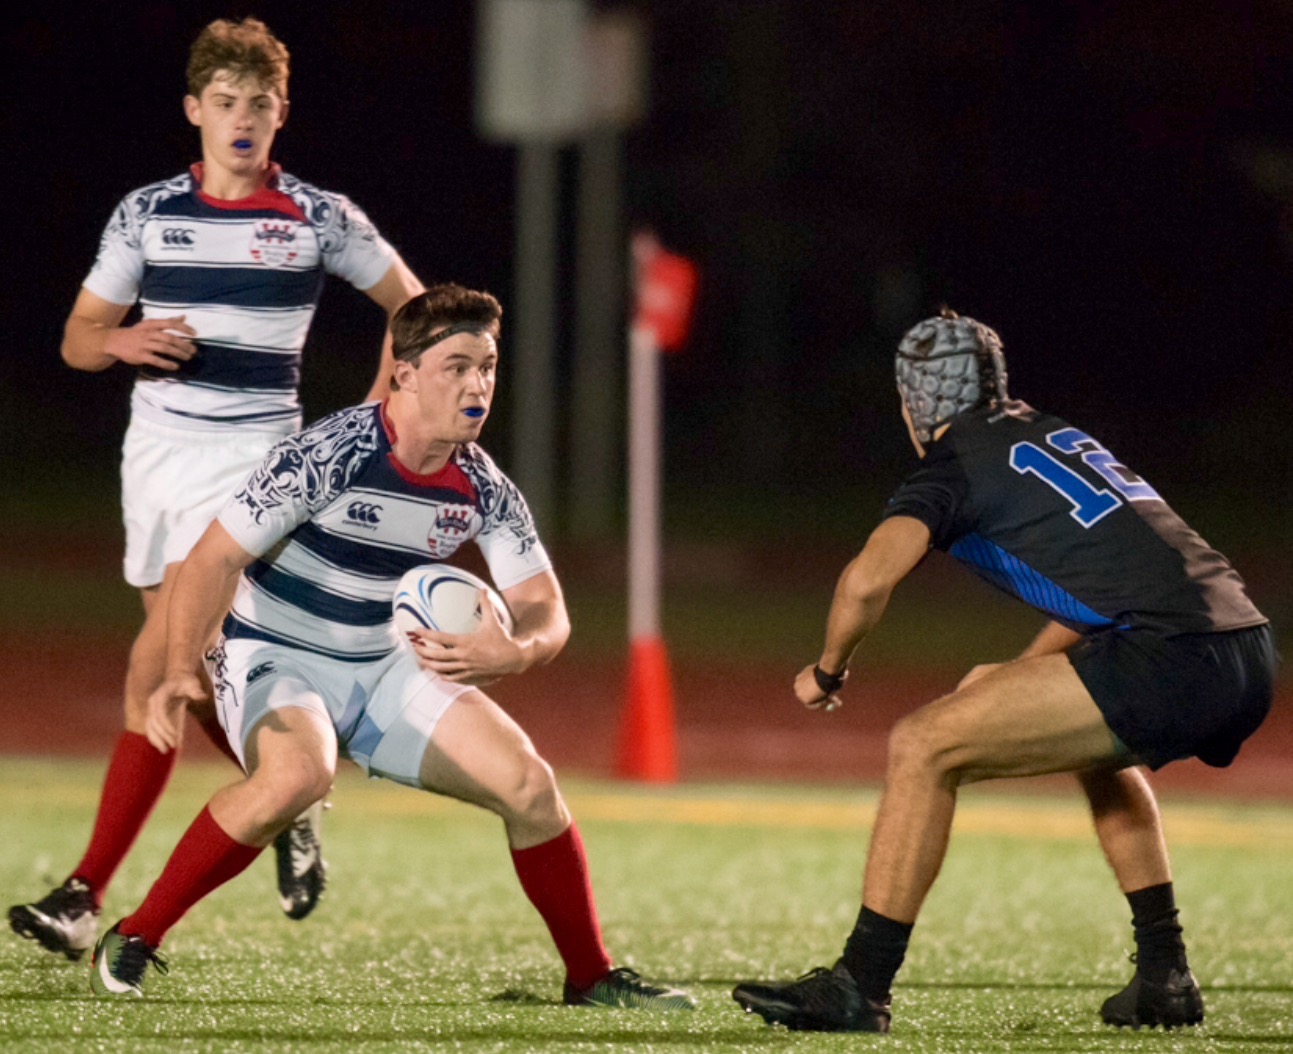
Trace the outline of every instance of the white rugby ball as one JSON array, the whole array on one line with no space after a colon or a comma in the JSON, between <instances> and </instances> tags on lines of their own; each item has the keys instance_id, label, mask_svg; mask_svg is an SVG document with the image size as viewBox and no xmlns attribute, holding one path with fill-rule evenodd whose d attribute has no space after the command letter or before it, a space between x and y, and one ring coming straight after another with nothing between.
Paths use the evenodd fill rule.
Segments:
<instances>
[{"instance_id":1,"label":"white rugby ball","mask_svg":"<svg viewBox=\"0 0 1293 1054\"><path fill-rule=\"evenodd\" d=\"M501 596L480 577L459 568L444 564L432 564L416 567L405 573L398 584L392 601L394 622L401 635L417 629L428 629L455 634L475 633L481 623L480 590L486 589L500 623L510 632L513 626L511 614Z\"/></svg>"}]
</instances>

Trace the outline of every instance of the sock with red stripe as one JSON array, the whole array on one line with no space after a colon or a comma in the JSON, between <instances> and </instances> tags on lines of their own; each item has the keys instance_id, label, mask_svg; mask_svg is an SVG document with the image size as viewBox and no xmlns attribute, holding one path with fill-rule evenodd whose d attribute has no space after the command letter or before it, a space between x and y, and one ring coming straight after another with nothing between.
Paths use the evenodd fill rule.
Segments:
<instances>
[{"instance_id":1,"label":"sock with red stripe","mask_svg":"<svg viewBox=\"0 0 1293 1054\"><path fill-rule=\"evenodd\" d=\"M536 846L512 852L513 863L524 891L545 922L566 968L568 981L579 989L590 987L611 969L611 960L603 944L583 844L574 823L562 835Z\"/></svg>"},{"instance_id":2,"label":"sock with red stripe","mask_svg":"<svg viewBox=\"0 0 1293 1054\"><path fill-rule=\"evenodd\" d=\"M88 886L97 905L119 866L129 851L167 785L177 757L177 751L163 753L155 749L145 736L124 730L117 740L106 775L91 840L84 856L70 877L79 878Z\"/></svg>"},{"instance_id":3,"label":"sock with red stripe","mask_svg":"<svg viewBox=\"0 0 1293 1054\"><path fill-rule=\"evenodd\" d=\"M139 935L154 949L160 945L167 931L178 922L191 907L216 888L240 874L262 852L261 848L242 844L231 838L215 821L208 808L204 808L178 843L162 873L137 911L120 922L118 932L124 935Z\"/></svg>"}]
</instances>

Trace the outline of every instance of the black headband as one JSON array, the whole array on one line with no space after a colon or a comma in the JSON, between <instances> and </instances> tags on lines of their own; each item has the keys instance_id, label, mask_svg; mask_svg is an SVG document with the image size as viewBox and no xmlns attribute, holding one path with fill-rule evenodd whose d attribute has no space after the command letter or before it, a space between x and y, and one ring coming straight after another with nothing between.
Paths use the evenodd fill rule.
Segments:
<instances>
[{"instance_id":1,"label":"black headband","mask_svg":"<svg viewBox=\"0 0 1293 1054\"><path fill-rule=\"evenodd\" d=\"M415 349L396 355L396 360L409 361L416 358L435 345L453 336L461 333L484 334L492 336L490 332L491 323L482 322L462 322L451 325L433 336L423 344Z\"/></svg>"}]
</instances>

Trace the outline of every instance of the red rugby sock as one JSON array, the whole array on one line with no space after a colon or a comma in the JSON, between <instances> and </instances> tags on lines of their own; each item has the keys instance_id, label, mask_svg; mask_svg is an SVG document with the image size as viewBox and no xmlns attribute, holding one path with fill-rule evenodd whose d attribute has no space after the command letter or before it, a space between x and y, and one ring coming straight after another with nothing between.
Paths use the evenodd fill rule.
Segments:
<instances>
[{"instance_id":1,"label":"red rugby sock","mask_svg":"<svg viewBox=\"0 0 1293 1054\"><path fill-rule=\"evenodd\" d=\"M154 948L160 945L167 931L178 922L191 907L213 890L240 874L262 852L261 848L237 843L215 821L208 808L204 808L178 843L162 873L137 911L120 922L118 932L128 935L139 935Z\"/></svg>"},{"instance_id":2,"label":"red rugby sock","mask_svg":"<svg viewBox=\"0 0 1293 1054\"><path fill-rule=\"evenodd\" d=\"M177 757L177 752L162 753L152 746L145 736L124 730L117 740L106 775L91 840L84 856L72 874L87 884L97 904L167 785Z\"/></svg>"},{"instance_id":3,"label":"red rugby sock","mask_svg":"<svg viewBox=\"0 0 1293 1054\"><path fill-rule=\"evenodd\" d=\"M544 844L512 852L514 865L524 891L542 917L566 966L568 981L580 989L591 986L611 969L611 960L603 944L583 845L574 823L565 832Z\"/></svg>"}]
</instances>

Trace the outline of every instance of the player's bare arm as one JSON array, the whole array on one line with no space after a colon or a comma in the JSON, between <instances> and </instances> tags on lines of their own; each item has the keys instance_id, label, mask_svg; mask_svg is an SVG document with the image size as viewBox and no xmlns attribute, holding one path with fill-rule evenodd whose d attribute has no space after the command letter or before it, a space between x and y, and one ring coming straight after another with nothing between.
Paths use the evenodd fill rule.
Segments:
<instances>
[{"instance_id":1,"label":"player's bare arm","mask_svg":"<svg viewBox=\"0 0 1293 1054\"><path fill-rule=\"evenodd\" d=\"M827 621L825 643L816 667L828 674L841 674L845 672L857 647L880 620L894 588L926 556L930 543L930 532L925 524L911 517L895 516L884 521L874 530L860 553L846 566L837 583ZM794 690L801 702L813 708L833 699L834 693L827 693L819 686L814 666L809 664L796 677Z\"/></svg>"},{"instance_id":2,"label":"player's bare arm","mask_svg":"<svg viewBox=\"0 0 1293 1054\"><path fill-rule=\"evenodd\" d=\"M131 306L111 303L82 287L66 322L61 352L65 362L74 368L97 373L119 361L133 366L150 366L167 371L177 370L180 363L192 358L197 349L189 338L197 335L195 330L185 322L183 316L141 321L132 326L120 326Z\"/></svg>"},{"instance_id":3,"label":"player's bare arm","mask_svg":"<svg viewBox=\"0 0 1293 1054\"><path fill-rule=\"evenodd\" d=\"M168 611L167 670L164 682L150 697L146 733L156 749L166 752L177 747L185 711L190 704L205 699L208 694L199 673L203 654L229 607L240 573L255 558L239 545L219 522L214 521L184 561L177 576Z\"/></svg>"},{"instance_id":4,"label":"player's bare arm","mask_svg":"<svg viewBox=\"0 0 1293 1054\"><path fill-rule=\"evenodd\" d=\"M503 595L514 618L514 629L510 635L500 623L486 594L481 596L482 620L480 628L473 634L460 635L425 630L416 632L413 647L423 667L455 682L482 685L548 662L562 650L570 635L570 622L559 582L550 570L503 591Z\"/></svg>"},{"instance_id":5,"label":"player's bare arm","mask_svg":"<svg viewBox=\"0 0 1293 1054\"><path fill-rule=\"evenodd\" d=\"M385 310L388 321L401 306L417 294L425 291L425 286L398 255L385 274L374 287L365 290L365 294ZM394 362L392 351L391 336L388 326L383 342L379 365L375 379L365 401L377 401L385 398L390 392L389 384Z\"/></svg>"}]
</instances>

